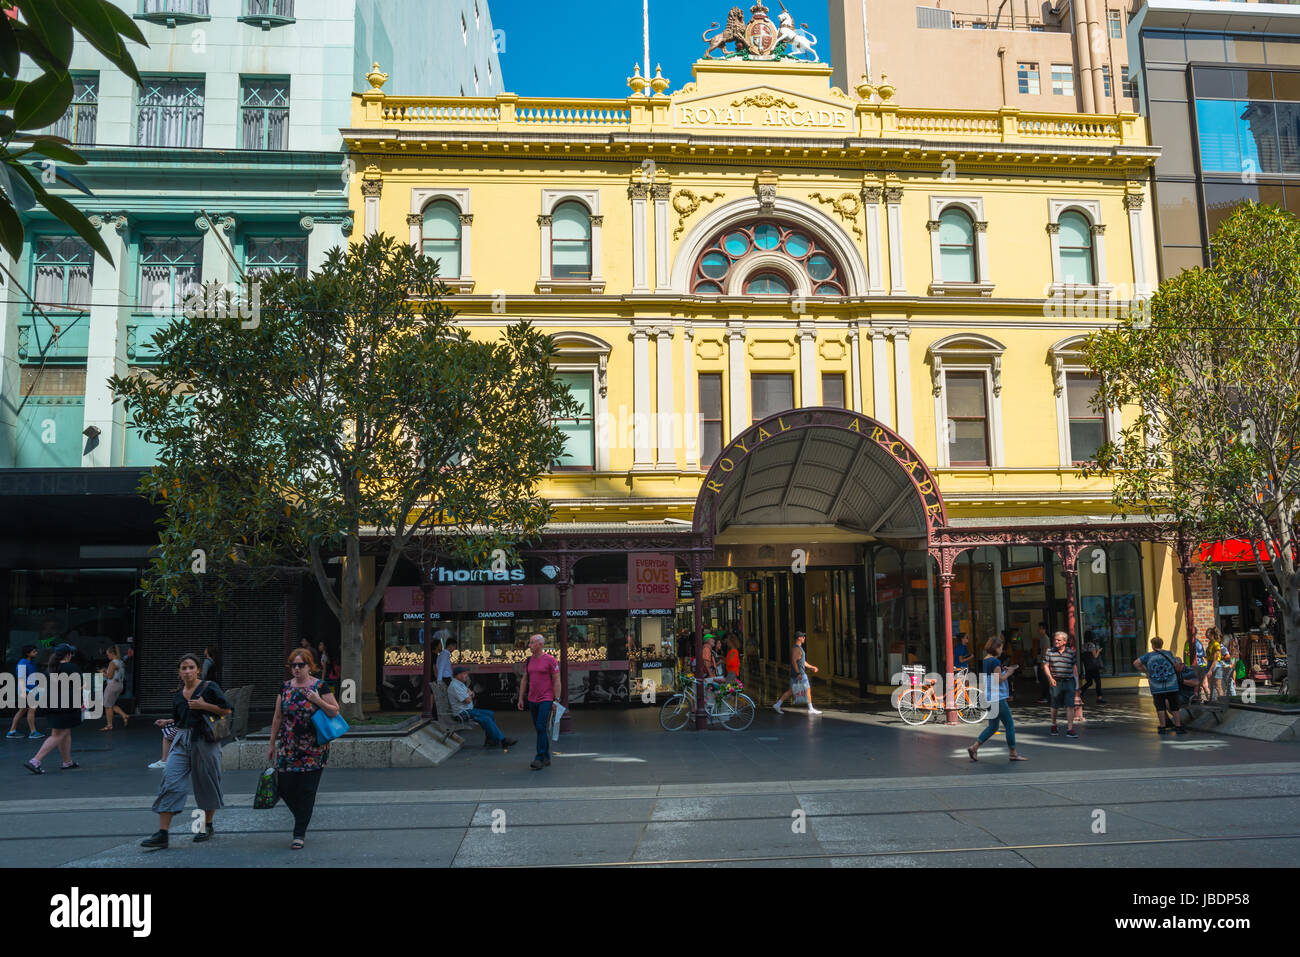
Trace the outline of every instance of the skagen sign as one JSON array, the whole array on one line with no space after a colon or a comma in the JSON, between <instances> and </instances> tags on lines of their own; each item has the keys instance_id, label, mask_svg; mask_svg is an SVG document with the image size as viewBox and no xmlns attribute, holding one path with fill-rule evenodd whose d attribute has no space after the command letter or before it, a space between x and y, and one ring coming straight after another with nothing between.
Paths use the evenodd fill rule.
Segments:
<instances>
[{"instance_id":1,"label":"skagen sign","mask_svg":"<svg viewBox=\"0 0 1300 957\"><path fill-rule=\"evenodd\" d=\"M724 449L706 480L706 489L718 496L725 488L729 477L749 453L773 438L793 428L803 419L802 427L838 428L864 437L883 449L908 473L924 505L927 522L932 526L944 521L944 506L933 477L926 466L897 434L869 418L853 413L819 410L811 412L793 412L766 420L740 436Z\"/></svg>"},{"instance_id":2,"label":"skagen sign","mask_svg":"<svg viewBox=\"0 0 1300 957\"><path fill-rule=\"evenodd\" d=\"M778 107L765 108L741 107L697 107L683 106L678 108L679 126L698 126L755 127L767 129L806 129L849 130L849 113L843 110L822 108L806 109Z\"/></svg>"}]
</instances>

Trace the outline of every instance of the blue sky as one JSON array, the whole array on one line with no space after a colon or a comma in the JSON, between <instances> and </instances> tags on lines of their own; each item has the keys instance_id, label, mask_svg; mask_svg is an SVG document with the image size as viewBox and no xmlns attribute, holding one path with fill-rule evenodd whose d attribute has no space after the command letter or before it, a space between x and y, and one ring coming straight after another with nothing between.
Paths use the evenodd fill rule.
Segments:
<instances>
[{"instance_id":1,"label":"blue sky","mask_svg":"<svg viewBox=\"0 0 1300 957\"><path fill-rule=\"evenodd\" d=\"M626 97L630 92L625 81L642 57L642 0L567 0L555 5L538 5L535 0L489 0L494 29L505 30L505 50L500 56L506 90L525 96L596 97ZM741 6L747 17L754 0L650 0L651 70L658 62L674 91L692 80L691 66L707 45L699 38L712 22L723 23L731 6ZM784 0L797 24L805 23L818 40L818 52L824 61L829 55L827 0ZM776 0L766 0L772 20L781 9Z\"/></svg>"}]
</instances>

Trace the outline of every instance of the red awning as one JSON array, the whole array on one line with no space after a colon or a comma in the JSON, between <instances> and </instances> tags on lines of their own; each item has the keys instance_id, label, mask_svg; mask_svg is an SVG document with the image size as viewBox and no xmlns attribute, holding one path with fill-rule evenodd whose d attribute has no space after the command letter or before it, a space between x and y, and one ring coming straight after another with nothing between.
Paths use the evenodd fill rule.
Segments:
<instances>
[{"instance_id":1,"label":"red awning","mask_svg":"<svg viewBox=\"0 0 1300 957\"><path fill-rule=\"evenodd\" d=\"M1200 547L1199 562L1229 563L1234 562L1253 562L1257 553L1261 561L1270 562L1270 558L1266 543L1256 542L1253 549L1251 542L1245 539L1232 539L1219 542L1203 543Z\"/></svg>"}]
</instances>

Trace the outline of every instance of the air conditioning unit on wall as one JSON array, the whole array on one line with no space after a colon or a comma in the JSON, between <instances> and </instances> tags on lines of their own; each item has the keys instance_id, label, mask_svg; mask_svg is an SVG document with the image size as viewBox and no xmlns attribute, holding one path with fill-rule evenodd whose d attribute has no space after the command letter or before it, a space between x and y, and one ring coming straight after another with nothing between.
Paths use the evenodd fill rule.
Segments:
<instances>
[{"instance_id":1,"label":"air conditioning unit on wall","mask_svg":"<svg viewBox=\"0 0 1300 957\"><path fill-rule=\"evenodd\" d=\"M918 27L928 29L953 29L953 16L952 11L919 6L916 9Z\"/></svg>"}]
</instances>

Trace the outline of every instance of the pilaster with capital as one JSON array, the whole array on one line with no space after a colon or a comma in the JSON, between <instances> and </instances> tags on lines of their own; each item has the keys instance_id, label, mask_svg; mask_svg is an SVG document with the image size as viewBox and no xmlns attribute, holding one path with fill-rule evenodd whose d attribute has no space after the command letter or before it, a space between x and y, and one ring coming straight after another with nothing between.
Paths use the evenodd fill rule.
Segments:
<instances>
[{"instance_id":1,"label":"pilaster with capital","mask_svg":"<svg viewBox=\"0 0 1300 957\"><path fill-rule=\"evenodd\" d=\"M884 196L886 203L890 269L890 294L907 294L904 270L903 241L901 206L903 192L901 187L892 186L884 188Z\"/></svg>"},{"instance_id":2,"label":"pilaster with capital","mask_svg":"<svg viewBox=\"0 0 1300 957\"><path fill-rule=\"evenodd\" d=\"M733 323L728 324L727 333L729 416L728 441L735 438L750 422L748 379L745 368L745 353L746 329L743 323Z\"/></svg>"},{"instance_id":3,"label":"pilaster with capital","mask_svg":"<svg viewBox=\"0 0 1300 957\"><path fill-rule=\"evenodd\" d=\"M895 404L897 411L897 430L902 437L910 443L914 441L914 421L910 372L910 330L906 327L896 327L891 330L894 346L895 392Z\"/></svg>"},{"instance_id":4,"label":"pilaster with capital","mask_svg":"<svg viewBox=\"0 0 1300 957\"><path fill-rule=\"evenodd\" d=\"M673 382L674 368L672 353L674 330L670 324L653 327L652 334L656 340L656 392L657 444L656 453L657 469L667 471L677 470L676 451L677 443L674 439L675 407Z\"/></svg>"},{"instance_id":5,"label":"pilaster with capital","mask_svg":"<svg viewBox=\"0 0 1300 957\"><path fill-rule=\"evenodd\" d=\"M93 426L100 431L98 443L88 454L79 457L78 465L108 467L123 465L126 430L124 405L116 402L106 380L115 375L125 376L128 372L127 341L132 332L131 314L133 301L126 268L129 246L129 224L125 214L108 214L90 218L113 258L111 263L97 256L94 265L89 308L85 398L83 428ZM146 293L144 301L152 303L156 300Z\"/></svg>"},{"instance_id":6,"label":"pilaster with capital","mask_svg":"<svg viewBox=\"0 0 1300 957\"><path fill-rule=\"evenodd\" d=\"M813 322L800 322L797 331L800 372L800 385L799 406L808 407L820 405L816 357L816 328Z\"/></svg>"},{"instance_id":7,"label":"pilaster with capital","mask_svg":"<svg viewBox=\"0 0 1300 957\"><path fill-rule=\"evenodd\" d=\"M648 281L647 212L648 183L635 181L628 187L628 194L632 207L633 294L646 294L650 291Z\"/></svg>"},{"instance_id":8,"label":"pilaster with capital","mask_svg":"<svg viewBox=\"0 0 1300 957\"><path fill-rule=\"evenodd\" d=\"M651 329L643 325L634 324L629 335L633 343L633 401L632 420L634 452L633 470L651 469L655 466L652 445L654 431L651 427L651 399L649 345L648 341Z\"/></svg>"}]
</instances>

